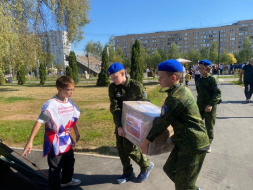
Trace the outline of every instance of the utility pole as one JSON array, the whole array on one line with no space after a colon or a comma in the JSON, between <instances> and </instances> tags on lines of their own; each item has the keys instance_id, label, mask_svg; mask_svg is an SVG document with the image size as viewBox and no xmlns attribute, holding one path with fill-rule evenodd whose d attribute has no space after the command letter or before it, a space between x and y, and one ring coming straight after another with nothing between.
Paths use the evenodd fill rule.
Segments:
<instances>
[{"instance_id":1,"label":"utility pole","mask_svg":"<svg viewBox=\"0 0 253 190\"><path fill-rule=\"evenodd\" d=\"M218 77L219 75L219 71L220 65L219 64L220 50L220 32L219 30L218 39Z\"/></svg>"}]
</instances>

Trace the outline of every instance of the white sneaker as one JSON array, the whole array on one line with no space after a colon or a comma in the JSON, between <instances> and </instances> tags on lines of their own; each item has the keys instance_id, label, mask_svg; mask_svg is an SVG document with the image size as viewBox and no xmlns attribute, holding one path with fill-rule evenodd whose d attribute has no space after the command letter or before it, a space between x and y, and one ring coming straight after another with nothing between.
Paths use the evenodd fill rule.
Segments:
<instances>
[{"instance_id":1,"label":"white sneaker","mask_svg":"<svg viewBox=\"0 0 253 190\"><path fill-rule=\"evenodd\" d=\"M207 151L207 153L211 153L211 145L210 147Z\"/></svg>"},{"instance_id":2,"label":"white sneaker","mask_svg":"<svg viewBox=\"0 0 253 190\"><path fill-rule=\"evenodd\" d=\"M74 186L76 186L80 184L81 182L81 180L72 178L72 181L69 182L65 184L61 184L61 187Z\"/></svg>"}]
</instances>

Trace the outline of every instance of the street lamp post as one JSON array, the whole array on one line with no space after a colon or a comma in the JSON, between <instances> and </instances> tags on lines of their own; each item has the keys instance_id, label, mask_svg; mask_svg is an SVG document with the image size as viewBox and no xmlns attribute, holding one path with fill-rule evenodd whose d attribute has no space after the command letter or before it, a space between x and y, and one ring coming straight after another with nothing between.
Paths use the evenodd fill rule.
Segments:
<instances>
[{"instance_id":1,"label":"street lamp post","mask_svg":"<svg viewBox=\"0 0 253 190\"><path fill-rule=\"evenodd\" d=\"M219 30L218 39L218 69L217 73L218 71L218 77L219 75L219 70L220 66L219 62L220 54L220 32Z\"/></svg>"}]
</instances>

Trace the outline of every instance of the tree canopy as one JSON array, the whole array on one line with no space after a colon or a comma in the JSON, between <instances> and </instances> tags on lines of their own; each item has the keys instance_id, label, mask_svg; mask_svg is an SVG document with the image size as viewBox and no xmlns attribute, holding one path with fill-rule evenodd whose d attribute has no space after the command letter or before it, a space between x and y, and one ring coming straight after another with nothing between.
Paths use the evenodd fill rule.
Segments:
<instances>
[{"instance_id":1,"label":"tree canopy","mask_svg":"<svg viewBox=\"0 0 253 190\"><path fill-rule=\"evenodd\" d=\"M18 65L21 63L25 64L25 67L34 67L38 62L38 58L48 54L43 53L42 46L41 34L49 31L50 30L63 30L68 32L68 40L71 42L77 42L83 39L83 27L89 22L88 17L88 13L90 8L88 0L45 0L1 0L0 5L0 67L4 69L8 68L10 66L14 69L18 70Z\"/></svg>"}]
</instances>

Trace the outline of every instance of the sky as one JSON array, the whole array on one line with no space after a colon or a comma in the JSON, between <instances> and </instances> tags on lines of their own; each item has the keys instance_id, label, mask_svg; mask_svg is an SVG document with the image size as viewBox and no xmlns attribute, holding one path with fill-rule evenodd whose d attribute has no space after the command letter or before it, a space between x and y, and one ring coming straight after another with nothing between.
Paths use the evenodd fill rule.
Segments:
<instances>
[{"instance_id":1,"label":"sky","mask_svg":"<svg viewBox=\"0 0 253 190\"><path fill-rule=\"evenodd\" d=\"M130 34L153 33L153 32L181 30L193 28L197 28L212 27L224 25L230 25L240 20L248 20L253 19L252 9L253 11L253 0L90 0L90 10L87 17L92 21L83 28L84 32L84 40L72 45L72 51L83 51L86 44L90 41L96 42L100 41L102 45L108 42L111 36L118 36Z\"/></svg>"}]
</instances>

